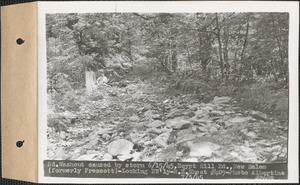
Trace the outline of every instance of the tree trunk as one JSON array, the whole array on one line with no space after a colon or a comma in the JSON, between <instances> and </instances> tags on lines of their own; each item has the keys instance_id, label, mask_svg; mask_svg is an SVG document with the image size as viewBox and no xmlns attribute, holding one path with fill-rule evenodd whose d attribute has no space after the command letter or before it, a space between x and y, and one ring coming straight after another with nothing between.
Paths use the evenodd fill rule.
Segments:
<instances>
[{"instance_id":1,"label":"tree trunk","mask_svg":"<svg viewBox=\"0 0 300 185\"><path fill-rule=\"evenodd\" d=\"M278 34L277 29L275 25L275 22L274 17L271 13L272 23L273 31L273 35L276 41L278 48L279 52L280 62L278 67L279 73L280 71L280 76L284 76L283 72L284 73L283 65L284 63L283 53L280 40Z\"/></svg>"},{"instance_id":2,"label":"tree trunk","mask_svg":"<svg viewBox=\"0 0 300 185\"><path fill-rule=\"evenodd\" d=\"M230 73L229 75L230 70L228 69L230 69L228 53L228 48L229 32L229 27L227 26L225 30L224 28L224 36L225 38L224 43L224 47L223 52L224 62L226 73L225 75L226 79L227 80L228 80Z\"/></svg>"},{"instance_id":3,"label":"tree trunk","mask_svg":"<svg viewBox=\"0 0 300 185\"><path fill-rule=\"evenodd\" d=\"M247 22L246 30L244 42L241 54L240 60L243 62L245 52L247 44L248 33L249 29L249 19L248 17Z\"/></svg>"},{"instance_id":4,"label":"tree trunk","mask_svg":"<svg viewBox=\"0 0 300 185\"><path fill-rule=\"evenodd\" d=\"M249 69L245 69L246 63L245 65L244 58L245 52L246 50L248 37L249 27L249 18L248 16L247 21L246 30L245 37L242 50L240 58L240 60L242 64L240 73L244 72L243 71L243 70L247 70Z\"/></svg>"},{"instance_id":5,"label":"tree trunk","mask_svg":"<svg viewBox=\"0 0 300 185\"><path fill-rule=\"evenodd\" d=\"M222 49L221 34L220 32L221 28L219 26L218 15L219 14L215 13L216 19L217 32L217 36L219 47L219 57L220 61L221 77L223 81L224 78L224 66L222 54Z\"/></svg>"}]
</instances>

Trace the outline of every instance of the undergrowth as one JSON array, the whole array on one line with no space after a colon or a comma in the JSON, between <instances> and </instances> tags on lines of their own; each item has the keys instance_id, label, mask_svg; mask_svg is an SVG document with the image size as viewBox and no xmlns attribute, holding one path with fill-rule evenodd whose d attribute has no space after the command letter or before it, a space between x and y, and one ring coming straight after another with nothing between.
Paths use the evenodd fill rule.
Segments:
<instances>
[{"instance_id":1,"label":"undergrowth","mask_svg":"<svg viewBox=\"0 0 300 185\"><path fill-rule=\"evenodd\" d=\"M284 88L279 88L280 84L273 83L251 82L228 82L224 83L217 80L208 80L203 79L199 78L190 78L188 79L178 78L174 80L169 80L170 86L168 87L174 89L182 94L193 94L200 101L206 103L212 101L215 96L228 96L236 100L239 106L247 110L255 110L263 112L273 117L282 122L288 122L288 89Z\"/></svg>"}]
</instances>

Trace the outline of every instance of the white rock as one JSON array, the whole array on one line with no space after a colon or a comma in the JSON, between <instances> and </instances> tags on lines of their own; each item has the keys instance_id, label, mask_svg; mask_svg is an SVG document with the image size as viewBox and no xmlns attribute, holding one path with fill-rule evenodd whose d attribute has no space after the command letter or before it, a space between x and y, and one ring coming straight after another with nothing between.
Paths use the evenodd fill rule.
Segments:
<instances>
[{"instance_id":1,"label":"white rock","mask_svg":"<svg viewBox=\"0 0 300 185\"><path fill-rule=\"evenodd\" d=\"M135 122L139 120L139 117L136 115L131 115L133 116L129 117L129 120Z\"/></svg>"},{"instance_id":2,"label":"white rock","mask_svg":"<svg viewBox=\"0 0 300 185\"><path fill-rule=\"evenodd\" d=\"M195 143L191 142L187 142L188 146L190 150L190 156L193 157L211 157L212 153L218 149L220 148L220 146L216 144L209 142L199 142Z\"/></svg>"},{"instance_id":3,"label":"white rock","mask_svg":"<svg viewBox=\"0 0 300 185\"><path fill-rule=\"evenodd\" d=\"M167 141L170 136L170 133L168 132L164 132L166 133L163 133L156 137L154 140L157 145L161 147L166 147L167 145Z\"/></svg>"},{"instance_id":4,"label":"white rock","mask_svg":"<svg viewBox=\"0 0 300 185\"><path fill-rule=\"evenodd\" d=\"M229 155L232 155L234 157L238 157L239 154L237 152L233 151L229 153L231 154Z\"/></svg>"},{"instance_id":5,"label":"white rock","mask_svg":"<svg viewBox=\"0 0 300 185\"><path fill-rule=\"evenodd\" d=\"M133 159L131 160L134 161L138 161L140 159L141 155L141 153L140 152L136 152L132 154Z\"/></svg>"},{"instance_id":6,"label":"white rock","mask_svg":"<svg viewBox=\"0 0 300 185\"><path fill-rule=\"evenodd\" d=\"M109 144L108 147L108 153L112 155L113 156L117 156L129 154L132 149L134 145L133 143L125 139L120 139L115 141L114 141Z\"/></svg>"},{"instance_id":7,"label":"white rock","mask_svg":"<svg viewBox=\"0 0 300 185\"><path fill-rule=\"evenodd\" d=\"M210 133L215 133L219 130L215 127L212 127L209 129Z\"/></svg>"},{"instance_id":8,"label":"white rock","mask_svg":"<svg viewBox=\"0 0 300 185\"><path fill-rule=\"evenodd\" d=\"M177 117L173 119L166 120L166 126L170 128L177 129L184 129L189 127L190 125L191 127L191 124L189 120L187 120L182 117Z\"/></svg>"},{"instance_id":9,"label":"white rock","mask_svg":"<svg viewBox=\"0 0 300 185\"><path fill-rule=\"evenodd\" d=\"M113 159L112 155L111 155L107 153L103 155L102 160L103 161L111 161Z\"/></svg>"},{"instance_id":10,"label":"white rock","mask_svg":"<svg viewBox=\"0 0 300 185\"><path fill-rule=\"evenodd\" d=\"M132 154L125 154L127 155L122 155L117 157L120 161L124 161L128 159L132 159L133 158Z\"/></svg>"},{"instance_id":11,"label":"white rock","mask_svg":"<svg viewBox=\"0 0 300 185\"><path fill-rule=\"evenodd\" d=\"M186 159L182 159L182 162L198 162L198 159L196 158L188 158Z\"/></svg>"},{"instance_id":12,"label":"white rock","mask_svg":"<svg viewBox=\"0 0 300 185\"><path fill-rule=\"evenodd\" d=\"M232 99L229 97L225 97L227 96L221 97L215 96L212 103L217 104L223 104L227 103Z\"/></svg>"}]
</instances>

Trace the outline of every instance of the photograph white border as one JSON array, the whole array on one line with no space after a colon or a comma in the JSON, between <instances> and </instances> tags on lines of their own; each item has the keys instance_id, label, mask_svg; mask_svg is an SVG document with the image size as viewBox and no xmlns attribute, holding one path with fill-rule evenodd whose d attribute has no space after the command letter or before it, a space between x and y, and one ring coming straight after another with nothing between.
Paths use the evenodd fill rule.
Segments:
<instances>
[{"instance_id":1,"label":"photograph white border","mask_svg":"<svg viewBox=\"0 0 300 185\"><path fill-rule=\"evenodd\" d=\"M79 2L73 1L71 2L38 2L38 123L38 146L39 158L38 175L40 183L133 183L284 183L295 182L299 180L299 156L298 152L299 142L299 134L298 87L298 75L299 21L299 2L293 1L224 1L125 1ZM238 179L202 180L197 179L155 178L124 179L120 178L68 178L46 177L44 175L43 160L46 159L47 139L47 83L46 68L47 64L46 55L46 23L45 15L49 13L109 13L115 13L127 12L154 13L164 12L177 13L188 13L205 12L209 13L220 12L288 12L290 15L289 40L289 114L288 163L288 180L270 180Z\"/></svg>"}]
</instances>

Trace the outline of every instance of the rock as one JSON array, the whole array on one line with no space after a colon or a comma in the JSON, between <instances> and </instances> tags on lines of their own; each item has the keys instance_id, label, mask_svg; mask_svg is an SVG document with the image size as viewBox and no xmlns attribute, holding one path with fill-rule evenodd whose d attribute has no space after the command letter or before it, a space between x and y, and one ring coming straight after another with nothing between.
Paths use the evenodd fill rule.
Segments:
<instances>
[{"instance_id":1,"label":"rock","mask_svg":"<svg viewBox=\"0 0 300 185\"><path fill-rule=\"evenodd\" d=\"M223 111L212 110L212 111L208 113L210 116L224 116L225 114L225 112Z\"/></svg>"},{"instance_id":2,"label":"rock","mask_svg":"<svg viewBox=\"0 0 300 185\"><path fill-rule=\"evenodd\" d=\"M253 151L253 149L245 146L240 146L240 148L243 152L248 153L254 152Z\"/></svg>"},{"instance_id":3,"label":"rock","mask_svg":"<svg viewBox=\"0 0 300 185\"><path fill-rule=\"evenodd\" d=\"M256 138L257 136L257 134L253 131L251 131L247 133L246 136L253 138Z\"/></svg>"},{"instance_id":4,"label":"rock","mask_svg":"<svg viewBox=\"0 0 300 185\"><path fill-rule=\"evenodd\" d=\"M126 86L126 89L134 90L138 88L139 87L135 84L128 84L130 85Z\"/></svg>"},{"instance_id":5,"label":"rock","mask_svg":"<svg viewBox=\"0 0 300 185\"><path fill-rule=\"evenodd\" d=\"M144 144L146 146L152 146L153 144L153 140L149 140L151 141L145 141Z\"/></svg>"},{"instance_id":6,"label":"rock","mask_svg":"<svg viewBox=\"0 0 300 185\"><path fill-rule=\"evenodd\" d=\"M233 117L226 120L225 123L226 126L229 126L241 123L244 123L249 121L253 119L251 117L247 117L235 116L237 117Z\"/></svg>"},{"instance_id":7,"label":"rock","mask_svg":"<svg viewBox=\"0 0 300 185\"><path fill-rule=\"evenodd\" d=\"M264 113L257 111L252 110L248 113L254 118L259 119L264 121L268 121L266 122L273 120L271 119Z\"/></svg>"},{"instance_id":8,"label":"rock","mask_svg":"<svg viewBox=\"0 0 300 185\"><path fill-rule=\"evenodd\" d=\"M117 156L129 154L133 148L134 144L131 142L125 139L120 139L115 141L114 141L109 144L108 147L108 153L112 155L113 156Z\"/></svg>"},{"instance_id":9,"label":"rock","mask_svg":"<svg viewBox=\"0 0 300 185\"><path fill-rule=\"evenodd\" d=\"M195 125L192 126L192 131L193 133L197 131L198 129L199 128Z\"/></svg>"},{"instance_id":10,"label":"rock","mask_svg":"<svg viewBox=\"0 0 300 185\"><path fill-rule=\"evenodd\" d=\"M158 146L162 147L166 147L167 146L167 142L170 136L170 133L168 132L167 132L160 134L160 135L155 138L154 137L154 141Z\"/></svg>"},{"instance_id":11,"label":"rock","mask_svg":"<svg viewBox=\"0 0 300 185\"><path fill-rule=\"evenodd\" d=\"M220 116L218 117L211 117L210 119L215 122L218 120L222 119L223 118ZM224 120L220 120L222 121Z\"/></svg>"},{"instance_id":12,"label":"rock","mask_svg":"<svg viewBox=\"0 0 300 185\"><path fill-rule=\"evenodd\" d=\"M132 154L125 154L127 155L122 155L117 157L120 161L124 161L130 159L134 158L133 157Z\"/></svg>"},{"instance_id":13,"label":"rock","mask_svg":"<svg viewBox=\"0 0 300 185\"><path fill-rule=\"evenodd\" d=\"M200 124L201 123L206 123L208 120L208 118L203 118L199 119L195 116L189 119L189 120L194 123Z\"/></svg>"},{"instance_id":14,"label":"rock","mask_svg":"<svg viewBox=\"0 0 300 185\"><path fill-rule=\"evenodd\" d=\"M195 111L199 108L197 107L200 107L200 104L196 103L195 104L189 105L188 106L189 109L193 111Z\"/></svg>"},{"instance_id":15,"label":"rock","mask_svg":"<svg viewBox=\"0 0 300 185\"><path fill-rule=\"evenodd\" d=\"M112 139L117 140L121 139L121 136L116 136Z\"/></svg>"},{"instance_id":16,"label":"rock","mask_svg":"<svg viewBox=\"0 0 300 185\"><path fill-rule=\"evenodd\" d=\"M163 104L165 104L169 102L170 100L171 99L167 99L163 101Z\"/></svg>"},{"instance_id":17,"label":"rock","mask_svg":"<svg viewBox=\"0 0 300 185\"><path fill-rule=\"evenodd\" d=\"M109 94L111 96L117 96L117 92L113 91L110 91Z\"/></svg>"},{"instance_id":18,"label":"rock","mask_svg":"<svg viewBox=\"0 0 300 185\"><path fill-rule=\"evenodd\" d=\"M183 156L183 151L177 151L176 153L176 157L179 158Z\"/></svg>"},{"instance_id":19,"label":"rock","mask_svg":"<svg viewBox=\"0 0 300 185\"><path fill-rule=\"evenodd\" d=\"M184 129L190 127L191 125L190 121L185 119L182 117L177 117L173 119L166 120L166 126L170 128L177 129Z\"/></svg>"},{"instance_id":20,"label":"rock","mask_svg":"<svg viewBox=\"0 0 300 185\"><path fill-rule=\"evenodd\" d=\"M232 111L225 111L225 114L234 114L236 112Z\"/></svg>"},{"instance_id":21,"label":"rock","mask_svg":"<svg viewBox=\"0 0 300 185\"><path fill-rule=\"evenodd\" d=\"M139 161L140 157L141 157L141 153L140 152L136 152L132 154L132 159L133 157L132 161Z\"/></svg>"},{"instance_id":22,"label":"rock","mask_svg":"<svg viewBox=\"0 0 300 185\"><path fill-rule=\"evenodd\" d=\"M198 129L199 131L204 132L208 132L209 131L208 128L201 126L199 126Z\"/></svg>"},{"instance_id":23,"label":"rock","mask_svg":"<svg viewBox=\"0 0 300 185\"><path fill-rule=\"evenodd\" d=\"M192 128L186 128L188 129L184 129L180 130L176 133L177 137L182 137L188 134L193 134L193 132Z\"/></svg>"},{"instance_id":24,"label":"rock","mask_svg":"<svg viewBox=\"0 0 300 185\"><path fill-rule=\"evenodd\" d=\"M91 154L87 155L83 155L77 158L77 160L93 160L97 159L98 155L99 154Z\"/></svg>"},{"instance_id":25,"label":"rock","mask_svg":"<svg viewBox=\"0 0 300 185\"><path fill-rule=\"evenodd\" d=\"M242 133L246 135L248 133L248 129L246 128L245 128L241 130L240 129L241 133Z\"/></svg>"},{"instance_id":26,"label":"rock","mask_svg":"<svg viewBox=\"0 0 300 185\"><path fill-rule=\"evenodd\" d=\"M233 151L229 153L231 154L229 155L232 155L234 157L238 157L239 155L237 152Z\"/></svg>"},{"instance_id":27,"label":"rock","mask_svg":"<svg viewBox=\"0 0 300 185\"><path fill-rule=\"evenodd\" d=\"M164 126L164 123L163 122L159 120L156 120L151 123L147 125L145 125L145 126L153 128L156 128Z\"/></svg>"},{"instance_id":28,"label":"rock","mask_svg":"<svg viewBox=\"0 0 300 185\"><path fill-rule=\"evenodd\" d=\"M156 143L159 147L167 147L167 141L166 143L163 139L159 138L155 138L157 139L154 139Z\"/></svg>"},{"instance_id":29,"label":"rock","mask_svg":"<svg viewBox=\"0 0 300 185\"><path fill-rule=\"evenodd\" d=\"M225 104L230 102L231 100L231 98L229 97L225 97L227 96L221 97L215 96L212 102L212 103L217 104Z\"/></svg>"},{"instance_id":30,"label":"rock","mask_svg":"<svg viewBox=\"0 0 300 185\"><path fill-rule=\"evenodd\" d=\"M274 156L269 160L273 162L277 160L279 158L276 156Z\"/></svg>"},{"instance_id":31,"label":"rock","mask_svg":"<svg viewBox=\"0 0 300 185\"><path fill-rule=\"evenodd\" d=\"M282 151L274 151L276 152L272 152L273 157L274 156L278 156L281 152Z\"/></svg>"},{"instance_id":32,"label":"rock","mask_svg":"<svg viewBox=\"0 0 300 185\"><path fill-rule=\"evenodd\" d=\"M281 145L276 145L270 148L272 149L270 150L275 151L279 151L283 148L282 147Z\"/></svg>"},{"instance_id":33,"label":"rock","mask_svg":"<svg viewBox=\"0 0 300 185\"><path fill-rule=\"evenodd\" d=\"M141 112L147 109L145 107L141 107L137 109L137 112Z\"/></svg>"},{"instance_id":34,"label":"rock","mask_svg":"<svg viewBox=\"0 0 300 185\"><path fill-rule=\"evenodd\" d=\"M107 127L109 128L99 128L99 129L95 131L98 135L107 134L113 133L114 131L112 127Z\"/></svg>"},{"instance_id":35,"label":"rock","mask_svg":"<svg viewBox=\"0 0 300 185\"><path fill-rule=\"evenodd\" d=\"M282 153L287 153L287 147L285 147L282 149Z\"/></svg>"},{"instance_id":36,"label":"rock","mask_svg":"<svg viewBox=\"0 0 300 185\"><path fill-rule=\"evenodd\" d=\"M94 94L92 95L88 98L92 101L98 101L104 98L102 94Z\"/></svg>"},{"instance_id":37,"label":"rock","mask_svg":"<svg viewBox=\"0 0 300 185\"><path fill-rule=\"evenodd\" d=\"M113 156L107 153L103 155L102 160L103 161L111 161L113 158Z\"/></svg>"},{"instance_id":38,"label":"rock","mask_svg":"<svg viewBox=\"0 0 300 185\"><path fill-rule=\"evenodd\" d=\"M184 113L187 111L184 109L174 109L170 111L166 116L166 118L172 118L184 115Z\"/></svg>"},{"instance_id":39,"label":"rock","mask_svg":"<svg viewBox=\"0 0 300 185\"><path fill-rule=\"evenodd\" d=\"M278 157L281 158L285 158L287 154L287 153L282 152Z\"/></svg>"},{"instance_id":40,"label":"rock","mask_svg":"<svg viewBox=\"0 0 300 185\"><path fill-rule=\"evenodd\" d=\"M146 118L159 119L161 117L158 113L157 115L155 110L149 110L145 112L144 115Z\"/></svg>"},{"instance_id":41,"label":"rock","mask_svg":"<svg viewBox=\"0 0 300 185\"><path fill-rule=\"evenodd\" d=\"M194 112L196 117L199 118L201 118L205 115L203 114L207 114L207 112L201 109L198 110Z\"/></svg>"},{"instance_id":42,"label":"rock","mask_svg":"<svg viewBox=\"0 0 300 185\"><path fill-rule=\"evenodd\" d=\"M60 132L60 137L61 139L65 139L66 137L66 133L63 131Z\"/></svg>"},{"instance_id":43,"label":"rock","mask_svg":"<svg viewBox=\"0 0 300 185\"><path fill-rule=\"evenodd\" d=\"M219 130L215 127L211 127L209 130L210 133L215 133Z\"/></svg>"},{"instance_id":44,"label":"rock","mask_svg":"<svg viewBox=\"0 0 300 185\"><path fill-rule=\"evenodd\" d=\"M182 162L198 162L198 159L196 158L188 158L186 159L182 159Z\"/></svg>"},{"instance_id":45,"label":"rock","mask_svg":"<svg viewBox=\"0 0 300 185\"><path fill-rule=\"evenodd\" d=\"M198 133L197 134L191 133L192 134L187 134L179 136L178 136L176 140L177 140L177 143L188 141L197 138L195 137L199 137L203 136Z\"/></svg>"},{"instance_id":46,"label":"rock","mask_svg":"<svg viewBox=\"0 0 300 185\"><path fill-rule=\"evenodd\" d=\"M66 158L66 153L64 149L65 148L58 148L55 153L54 157L52 158L55 160L65 160Z\"/></svg>"},{"instance_id":47,"label":"rock","mask_svg":"<svg viewBox=\"0 0 300 185\"><path fill-rule=\"evenodd\" d=\"M155 134L160 134L163 132L159 129L155 128L151 128L147 130L147 132Z\"/></svg>"},{"instance_id":48,"label":"rock","mask_svg":"<svg viewBox=\"0 0 300 185\"><path fill-rule=\"evenodd\" d=\"M140 118L136 115L131 115L133 116L129 117L129 120L133 122L137 122L139 119Z\"/></svg>"},{"instance_id":49,"label":"rock","mask_svg":"<svg viewBox=\"0 0 300 185\"><path fill-rule=\"evenodd\" d=\"M139 143L146 134L145 132L138 132L137 130L133 130L129 135L130 140L134 143Z\"/></svg>"},{"instance_id":50,"label":"rock","mask_svg":"<svg viewBox=\"0 0 300 185\"><path fill-rule=\"evenodd\" d=\"M110 139L111 137L111 136L105 133L105 134L102 135L102 138L106 140Z\"/></svg>"},{"instance_id":51,"label":"rock","mask_svg":"<svg viewBox=\"0 0 300 185\"><path fill-rule=\"evenodd\" d=\"M187 142L187 146L188 146L190 150L190 154L188 154L192 157L211 157L212 153L218 149L220 148L220 146L216 144L209 142L198 142L194 143L190 141L191 142Z\"/></svg>"}]
</instances>

